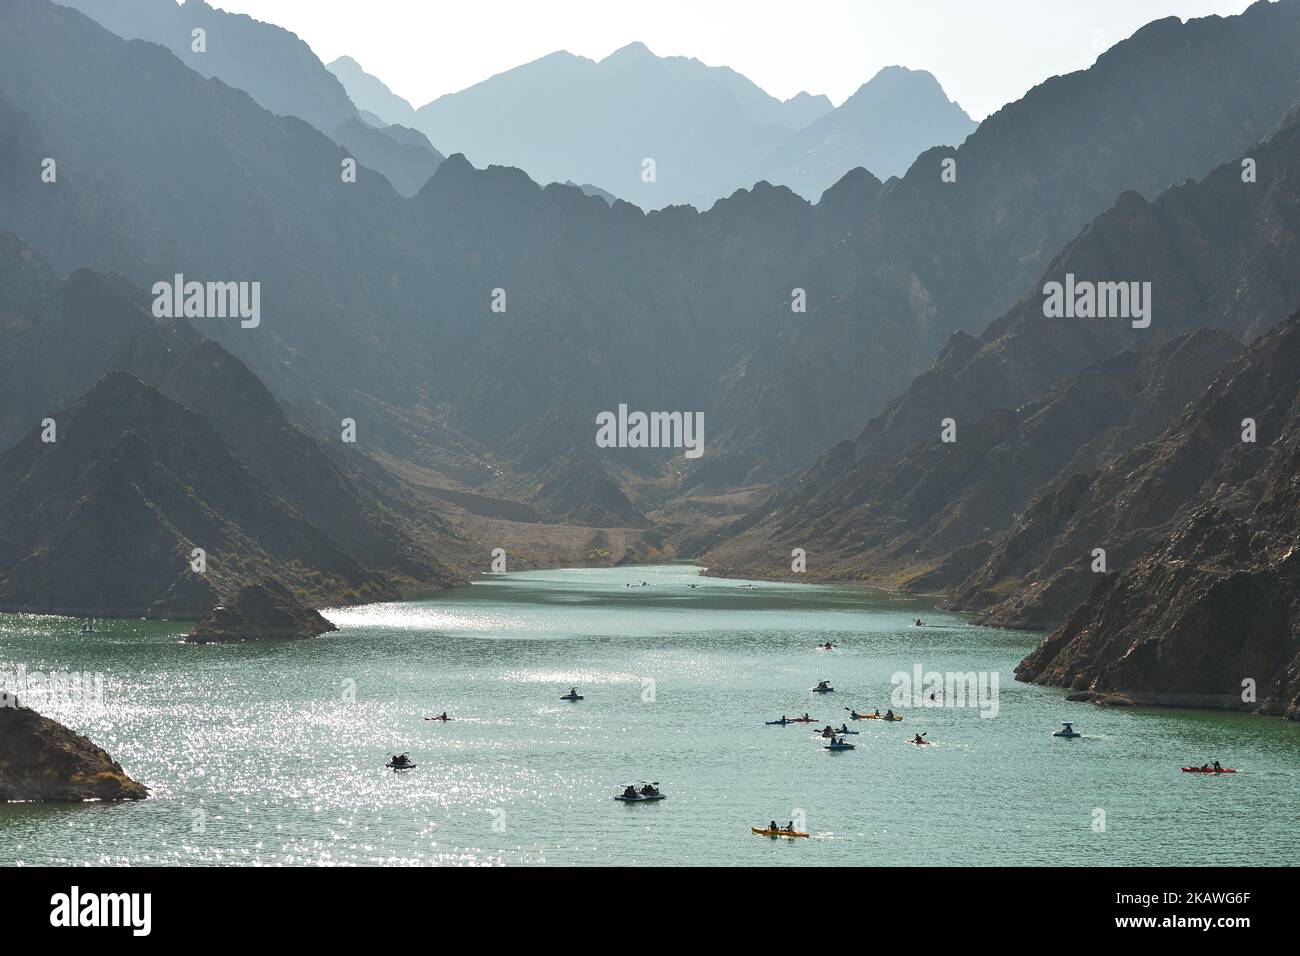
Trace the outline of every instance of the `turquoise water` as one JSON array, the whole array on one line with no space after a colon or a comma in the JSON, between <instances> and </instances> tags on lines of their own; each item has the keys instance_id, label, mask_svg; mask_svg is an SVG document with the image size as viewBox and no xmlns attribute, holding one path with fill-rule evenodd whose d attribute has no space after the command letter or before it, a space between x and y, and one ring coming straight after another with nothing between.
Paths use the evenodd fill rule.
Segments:
<instances>
[{"instance_id":1,"label":"turquoise water","mask_svg":"<svg viewBox=\"0 0 1300 956\"><path fill-rule=\"evenodd\" d=\"M1300 725L1273 719L1198 711L1106 709L1066 703L1062 691L1014 683L1011 670L1037 637L969 626L923 601L857 589L714 580L686 566L521 573L495 577L432 600L326 611L342 630L310 642L198 647L178 643L188 625L137 621L103 622L97 634L79 635L74 620L0 615L0 681L18 668L103 674L104 700L28 701L102 745L154 794L140 804L0 805L0 864L790 864L794 865L1185 864L1291 864L1300 854ZM763 720L804 712L839 725L846 708L888 708L891 674L924 670L999 673L998 716L981 719L979 708L907 708L904 723L855 722L854 752L828 753L806 725L765 726ZM638 778L658 781L669 800L628 807L612 800L617 784ZM755 837L748 827L801 814L813 839L792 841ZM1217 759L1244 772L1215 778L1179 773L1180 765ZM393 751L410 751L417 769L398 774L382 767ZM1075 719L1083 740L1050 737L1061 719ZM558 699L573 684L587 699L571 705ZM915 748L904 741L922 731L937 744ZM446 709L457 720L443 725L421 719ZM809 693L824 678L837 688L831 695ZM828 653L813 646L827 638L841 647Z\"/></svg>"}]
</instances>

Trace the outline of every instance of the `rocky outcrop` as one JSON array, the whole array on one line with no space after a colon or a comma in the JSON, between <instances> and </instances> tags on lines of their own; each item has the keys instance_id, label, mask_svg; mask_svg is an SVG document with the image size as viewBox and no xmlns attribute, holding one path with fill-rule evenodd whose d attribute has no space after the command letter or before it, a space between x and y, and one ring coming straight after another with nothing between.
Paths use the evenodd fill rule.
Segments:
<instances>
[{"instance_id":1,"label":"rocky outcrop","mask_svg":"<svg viewBox=\"0 0 1300 956\"><path fill-rule=\"evenodd\" d=\"M191 643L221 643L260 640L290 640L311 638L338 628L315 610L305 605L278 581L268 579L242 587L232 601L214 607L193 629L186 640Z\"/></svg>"},{"instance_id":2,"label":"rocky outcrop","mask_svg":"<svg viewBox=\"0 0 1300 956\"><path fill-rule=\"evenodd\" d=\"M1209 505L1188 515L1169 544L1145 556L1130 572L1106 575L1065 623L1016 668L1017 679L1071 688L1098 697L1096 701L1248 710L1300 720L1300 555L1293 530L1288 541L1255 532L1250 521L1240 521L1221 509ZM1300 484L1300 471L1293 471L1291 485Z\"/></svg>"},{"instance_id":3,"label":"rocky outcrop","mask_svg":"<svg viewBox=\"0 0 1300 956\"><path fill-rule=\"evenodd\" d=\"M1097 530L1144 536L1153 544L1127 568L1100 576L1062 625L1017 667L1017 678L1134 702L1243 709L1300 719L1300 316L1299 312L1240 358L1161 438L1133 452L1141 461L1123 459L1094 482L1093 500L1077 519ZM1242 417L1257 418L1257 441L1242 442ZM1078 564L1058 575L1097 578Z\"/></svg>"},{"instance_id":4,"label":"rocky outcrop","mask_svg":"<svg viewBox=\"0 0 1300 956\"><path fill-rule=\"evenodd\" d=\"M150 789L130 778L119 764L89 739L9 698L0 709L0 801L68 801L145 799Z\"/></svg>"}]
</instances>

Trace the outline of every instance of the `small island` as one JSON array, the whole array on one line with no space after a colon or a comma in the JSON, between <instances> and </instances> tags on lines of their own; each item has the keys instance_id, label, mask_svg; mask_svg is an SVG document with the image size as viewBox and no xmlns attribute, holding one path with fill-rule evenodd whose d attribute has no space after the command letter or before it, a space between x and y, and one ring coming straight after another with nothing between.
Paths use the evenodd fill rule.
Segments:
<instances>
[{"instance_id":1,"label":"small island","mask_svg":"<svg viewBox=\"0 0 1300 956\"><path fill-rule=\"evenodd\" d=\"M190 643L224 643L260 640L295 640L311 638L338 629L317 611L303 604L281 583L272 579L265 579L261 582L244 586L230 601L214 607L193 629L186 639Z\"/></svg>"},{"instance_id":2,"label":"small island","mask_svg":"<svg viewBox=\"0 0 1300 956\"><path fill-rule=\"evenodd\" d=\"M16 698L9 697L0 708L0 802L19 801L50 801L77 802L91 800L138 800L148 797L149 788L131 779L105 751L84 736L19 704Z\"/></svg>"}]
</instances>

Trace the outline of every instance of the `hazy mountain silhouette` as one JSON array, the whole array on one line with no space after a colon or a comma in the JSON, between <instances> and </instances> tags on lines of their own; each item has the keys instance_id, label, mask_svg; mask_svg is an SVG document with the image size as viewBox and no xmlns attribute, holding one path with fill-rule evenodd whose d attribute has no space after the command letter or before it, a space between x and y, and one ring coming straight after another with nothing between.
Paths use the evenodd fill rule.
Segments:
<instances>
[{"instance_id":1,"label":"hazy mountain silhouette","mask_svg":"<svg viewBox=\"0 0 1300 956\"><path fill-rule=\"evenodd\" d=\"M736 72L683 57L657 57L641 43L631 43L598 62L560 51L419 107L415 124L443 149L463 153L475 165L497 164L518 166L539 182L588 181L648 210L688 201L705 208L715 199L755 181L744 177L755 155L767 154L794 131L831 107L827 99L804 94L782 103ZM643 160L655 160L655 182L643 182ZM837 180L853 166L840 168Z\"/></svg>"},{"instance_id":2,"label":"hazy mountain silhouette","mask_svg":"<svg viewBox=\"0 0 1300 956\"><path fill-rule=\"evenodd\" d=\"M164 46L201 76L216 78L253 96L263 107L276 114L298 116L328 134L357 112L341 83L324 66L305 42L282 27L210 7L204 0L187 0L179 5L173 0L57 0L61 5L77 9L126 39L144 39ZM206 51L195 52L192 30L206 30Z\"/></svg>"},{"instance_id":3,"label":"hazy mountain silhouette","mask_svg":"<svg viewBox=\"0 0 1300 956\"><path fill-rule=\"evenodd\" d=\"M752 177L786 185L806 198L815 199L849 169L862 166L881 179L903 175L921 153L935 145L959 146L978 125L955 103L950 101L931 73L894 66L883 69L837 108L811 121L755 166Z\"/></svg>"},{"instance_id":4,"label":"hazy mountain silhouette","mask_svg":"<svg viewBox=\"0 0 1300 956\"><path fill-rule=\"evenodd\" d=\"M385 175L400 193L413 196L443 157L422 137L414 142L411 130L376 130L359 120L358 111L341 82L320 61L306 43L292 33L276 25L213 8L202 0L187 0L179 6L172 0L60 0L61 4L79 10L124 38L145 40L163 45L201 76L214 77L251 95L259 104L274 114L298 116L347 147L359 162ZM192 31L199 28L206 31L204 52L195 51Z\"/></svg>"},{"instance_id":5,"label":"hazy mountain silhouette","mask_svg":"<svg viewBox=\"0 0 1300 956\"><path fill-rule=\"evenodd\" d=\"M337 77L358 109L373 114L386 124L408 127L415 126L417 112L409 102L393 93L380 79L366 72L357 61L348 56L342 56L328 63L325 67Z\"/></svg>"}]
</instances>

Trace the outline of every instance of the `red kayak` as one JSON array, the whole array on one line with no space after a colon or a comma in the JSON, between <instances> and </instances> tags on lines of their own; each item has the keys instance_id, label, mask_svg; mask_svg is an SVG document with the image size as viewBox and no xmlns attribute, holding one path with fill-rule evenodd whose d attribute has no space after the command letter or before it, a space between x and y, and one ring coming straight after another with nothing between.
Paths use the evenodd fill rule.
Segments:
<instances>
[{"instance_id":1,"label":"red kayak","mask_svg":"<svg viewBox=\"0 0 1300 956\"><path fill-rule=\"evenodd\" d=\"M1223 768L1216 770L1212 768L1208 769L1197 767L1183 767L1181 772L1192 773L1206 773L1210 774L1227 773L1236 773L1236 768Z\"/></svg>"}]
</instances>

